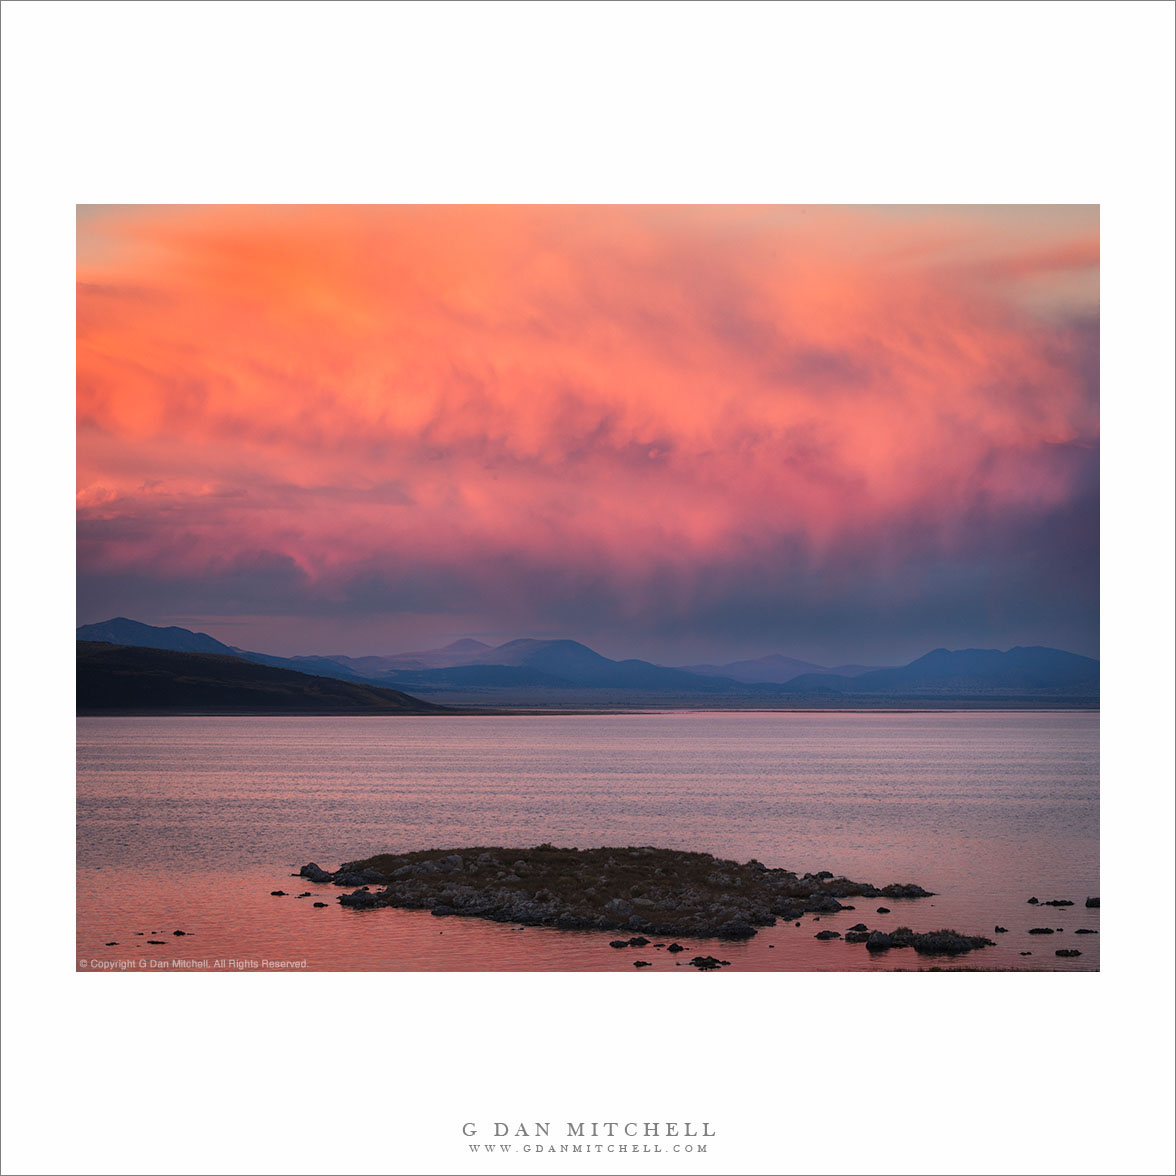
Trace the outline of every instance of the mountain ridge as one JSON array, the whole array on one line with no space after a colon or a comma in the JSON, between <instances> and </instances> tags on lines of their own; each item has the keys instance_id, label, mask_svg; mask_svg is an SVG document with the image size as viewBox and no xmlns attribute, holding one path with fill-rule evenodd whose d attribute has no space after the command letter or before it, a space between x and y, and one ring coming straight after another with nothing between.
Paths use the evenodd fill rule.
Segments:
<instances>
[{"instance_id":1,"label":"mountain ridge","mask_svg":"<svg viewBox=\"0 0 1176 1176\"><path fill-rule=\"evenodd\" d=\"M828 667L778 654L771 654L759 658L742 660L720 665L706 664L683 666L678 668L696 673L730 678L745 683L773 683L782 684L804 673L823 673L851 677L883 667L851 664Z\"/></svg>"},{"instance_id":2,"label":"mountain ridge","mask_svg":"<svg viewBox=\"0 0 1176 1176\"><path fill-rule=\"evenodd\" d=\"M852 678L830 674L806 674L792 680L782 688L789 692L828 692L846 695L881 693L922 692L934 689L943 692L1041 691L1045 690L1097 694L1100 688L1100 668L1097 660L1044 646L1016 646L1007 651L991 649L933 650L905 666L871 671Z\"/></svg>"},{"instance_id":3,"label":"mountain ridge","mask_svg":"<svg viewBox=\"0 0 1176 1176\"><path fill-rule=\"evenodd\" d=\"M494 647L466 637L437 650L358 658L309 655L286 658L229 647L209 636L176 627L160 628L121 617L77 629L81 642L96 634L122 637L114 644L230 657L284 671L359 685L434 695L464 694L463 703L485 697L522 706L533 702L528 693L542 695L541 702L584 696L586 703L657 705L660 698L694 706L709 698L723 705L887 705L904 700L1010 699L1026 706L1036 697L1066 705L1097 705L1100 680L1098 660L1043 646L1016 646L1006 652L994 649L932 650L902 667L841 666L827 669L779 654L714 667L716 673L698 672L712 667L667 667L639 659L614 660L573 639L518 638ZM742 672L741 679L723 672Z\"/></svg>"},{"instance_id":4,"label":"mountain ridge","mask_svg":"<svg viewBox=\"0 0 1176 1176\"><path fill-rule=\"evenodd\" d=\"M77 714L455 714L452 708L410 696L404 692L299 673L224 655L79 640L76 644Z\"/></svg>"}]
</instances>

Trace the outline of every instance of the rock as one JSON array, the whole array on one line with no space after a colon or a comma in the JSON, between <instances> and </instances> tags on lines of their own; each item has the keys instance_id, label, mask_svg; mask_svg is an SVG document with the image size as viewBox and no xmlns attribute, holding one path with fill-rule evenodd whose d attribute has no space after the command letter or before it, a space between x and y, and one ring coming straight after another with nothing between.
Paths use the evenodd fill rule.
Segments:
<instances>
[{"instance_id":1,"label":"rock","mask_svg":"<svg viewBox=\"0 0 1176 1176\"><path fill-rule=\"evenodd\" d=\"M994 928L994 933L1007 933L1008 929L997 924Z\"/></svg>"},{"instance_id":2,"label":"rock","mask_svg":"<svg viewBox=\"0 0 1176 1176\"><path fill-rule=\"evenodd\" d=\"M326 883L332 881L333 875L320 867L314 861L302 866L299 872L299 876L304 877L313 882L320 883Z\"/></svg>"},{"instance_id":3,"label":"rock","mask_svg":"<svg viewBox=\"0 0 1176 1176\"><path fill-rule=\"evenodd\" d=\"M863 932L868 930L867 926L863 923L859 922L848 929L855 932Z\"/></svg>"},{"instance_id":4,"label":"rock","mask_svg":"<svg viewBox=\"0 0 1176 1176\"><path fill-rule=\"evenodd\" d=\"M1032 955L1032 951L1021 951L1019 954L1022 956L1028 956Z\"/></svg>"},{"instance_id":5,"label":"rock","mask_svg":"<svg viewBox=\"0 0 1176 1176\"><path fill-rule=\"evenodd\" d=\"M318 908L325 908L328 904L321 901L317 901L313 903L313 907Z\"/></svg>"},{"instance_id":6,"label":"rock","mask_svg":"<svg viewBox=\"0 0 1176 1176\"><path fill-rule=\"evenodd\" d=\"M709 956L697 956L692 958L690 965L702 970L713 970L725 966L731 966L729 961L720 960L715 957Z\"/></svg>"},{"instance_id":7,"label":"rock","mask_svg":"<svg viewBox=\"0 0 1176 1176\"><path fill-rule=\"evenodd\" d=\"M299 899L307 897L311 897L311 892L303 892L296 896Z\"/></svg>"},{"instance_id":8,"label":"rock","mask_svg":"<svg viewBox=\"0 0 1176 1176\"><path fill-rule=\"evenodd\" d=\"M866 943L871 933L867 930L858 931L850 930L845 933L844 940L847 943Z\"/></svg>"},{"instance_id":9,"label":"rock","mask_svg":"<svg viewBox=\"0 0 1176 1176\"><path fill-rule=\"evenodd\" d=\"M641 960L637 960L633 962L633 966L638 968L645 967L650 967L654 965L649 961Z\"/></svg>"},{"instance_id":10,"label":"rock","mask_svg":"<svg viewBox=\"0 0 1176 1176\"><path fill-rule=\"evenodd\" d=\"M1041 904L1042 905L1057 907L1065 907L1075 905L1071 900L1048 900Z\"/></svg>"},{"instance_id":11,"label":"rock","mask_svg":"<svg viewBox=\"0 0 1176 1176\"><path fill-rule=\"evenodd\" d=\"M1035 897L1031 897L1026 901L1030 905L1039 905L1039 900Z\"/></svg>"},{"instance_id":12,"label":"rock","mask_svg":"<svg viewBox=\"0 0 1176 1176\"><path fill-rule=\"evenodd\" d=\"M1100 904L1100 898L1096 896L1094 897L1087 897L1084 904L1086 908L1099 908Z\"/></svg>"},{"instance_id":13,"label":"rock","mask_svg":"<svg viewBox=\"0 0 1176 1176\"><path fill-rule=\"evenodd\" d=\"M891 913L890 908L882 907L880 906L876 911L876 913L883 914L887 914Z\"/></svg>"},{"instance_id":14,"label":"rock","mask_svg":"<svg viewBox=\"0 0 1176 1176\"><path fill-rule=\"evenodd\" d=\"M756 933L755 928L745 921L737 919L723 924L716 930L717 938L738 940L752 938Z\"/></svg>"},{"instance_id":15,"label":"rock","mask_svg":"<svg viewBox=\"0 0 1176 1176\"><path fill-rule=\"evenodd\" d=\"M280 890L270 891L271 896L286 896L286 892Z\"/></svg>"},{"instance_id":16,"label":"rock","mask_svg":"<svg viewBox=\"0 0 1176 1176\"><path fill-rule=\"evenodd\" d=\"M629 946L638 947L646 946L651 942L647 938L640 936L629 938L628 943Z\"/></svg>"},{"instance_id":17,"label":"rock","mask_svg":"<svg viewBox=\"0 0 1176 1176\"><path fill-rule=\"evenodd\" d=\"M1079 928L1073 933L1083 935L1096 935L1100 932L1096 930L1087 928Z\"/></svg>"},{"instance_id":18,"label":"rock","mask_svg":"<svg viewBox=\"0 0 1176 1176\"><path fill-rule=\"evenodd\" d=\"M1054 933L1054 928L1038 927L1029 929L1028 934L1033 935L1050 935Z\"/></svg>"},{"instance_id":19,"label":"rock","mask_svg":"<svg viewBox=\"0 0 1176 1176\"><path fill-rule=\"evenodd\" d=\"M828 940L841 938L840 933L832 930L822 930L815 935L814 938L820 940Z\"/></svg>"},{"instance_id":20,"label":"rock","mask_svg":"<svg viewBox=\"0 0 1176 1176\"><path fill-rule=\"evenodd\" d=\"M383 881L382 875L370 870L341 872L332 877L334 885L343 887L350 886L358 886L370 883ZM432 863L427 862L420 865L431 867Z\"/></svg>"},{"instance_id":21,"label":"rock","mask_svg":"<svg viewBox=\"0 0 1176 1176\"><path fill-rule=\"evenodd\" d=\"M590 919L584 918L566 912L560 914L556 919L554 924L558 929L569 930L582 930L591 928L594 925ZM469 910L463 913L471 913Z\"/></svg>"},{"instance_id":22,"label":"rock","mask_svg":"<svg viewBox=\"0 0 1176 1176\"><path fill-rule=\"evenodd\" d=\"M165 941L155 940L147 940L147 944L158 945L165 945Z\"/></svg>"},{"instance_id":23,"label":"rock","mask_svg":"<svg viewBox=\"0 0 1176 1176\"><path fill-rule=\"evenodd\" d=\"M770 906L771 913L788 921L792 921L803 913L804 908L793 899L785 898L776 898Z\"/></svg>"},{"instance_id":24,"label":"rock","mask_svg":"<svg viewBox=\"0 0 1176 1176\"><path fill-rule=\"evenodd\" d=\"M956 955L965 953L983 946L994 946L993 941L981 936L964 936L952 930L940 930L911 936L910 944L919 955Z\"/></svg>"},{"instance_id":25,"label":"rock","mask_svg":"<svg viewBox=\"0 0 1176 1176\"><path fill-rule=\"evenodd\" d=\"M366 886L350 894L343 894L338 898L341 905L357 909L368 909L373 908L380 904L381 896L372 892Z\"/></svg>"},{"instance_id":26,"label":"rock","mask_svg":"<svg viewBox=\"0 0 1176 1176\"><path fill-rule=\"evenodd\" d=\"M994 945L992 940L979 936L965 936L953 930L945 929L917 934L908 928L901 928L891 933L873 932L866 939L867 950L875 952L898 948L910 947L922 955L959 955L981 947Z\"/></svg>"},{"instance_id":27,"label":"rock","mask_svg":"<svg viewBox=\"0 0 1176 1176\"><path fill-rule=\"evenodd\" d=\"M567 930L596 928L629 938L716 937L745 940L782 918L799 923L806 910L819 914L854 908L842 900L852 895L918 897L930 893L912 883L893 884L883 889L824 871L802 876L755 861L741 863L684 851L649 848L574 850L545 845L529 850L444 850L384 854L344 863L333 875L310 861L301 876L327 879L350 892L344 905L355 907L388 906L534 926L540 925ZM376 882L387 888L373 897Z\"/></svg>"},{"instance_id":28,"label":"rock","mask_svg":"<svg viewBox=\"0 0 1176 1176\"><path fill-rule=\"evenodd\" d=\"M182 930L173 930L173 936L184 936L189 933Z\"/></svg>"},{"instance_id":29,"label":"rock","mask_svg":"<svg viewBox=\"0 0 1176 1176\"><path fill-rule=\"evenodd\" d=\"M1066 958L1072 958L1080 956L1082 953L1076 949L1059 949L1055 951L1055 956Z\"/></svg>"},{"instance_id":30,"label":"rock","mask_svg":"<svg viewBox=\"0 0 1176 1176\"><path fill-rule=\"evenodd\" d=\"M913 883L906 884L893 884L883 887L880 892L882 896L890 898L913 898L930 897L934 894Z\"/></svg>"},{"instance_id":31,"label":"rock","mask_svg":"<svg viewBox=\"0 0 1176 1176\"><path fill-rule=\"evenodd\" d=\"M105 944L107 946L114 946L118 945L118 941L110 941Z\"/></svg>"},{"instance_id":32,"label":"rock","mask_svg":"<svg viewBox=\"0 0 1176 1176\"><path fill-rule=\"evenodd\" d=\"M630 945L628 940L612 940L609 944L610 947L616 949L626 948Z\"/></svg>"},{"instance_id":33,"label":"rock","mask_svg":"<svg viewBox=\"0 0 1176 1176\"><path fill-rule=\"evenodd\" d=\"M804 910L811 912L835 912L842 909L842 904L832 896L817 893L809 896L805 903Z\"/></svg>"},{"instance_id":34,"label":"rock","mask_svg":"<svg viewBox=\"0 0 1176 1176\"><path fill-rule=\"evenodd\" d=\"M676 942L673 942L668 946L666 950L671 953L678 953L686 950L683 946Z\"/></svg>"}]
</instances>

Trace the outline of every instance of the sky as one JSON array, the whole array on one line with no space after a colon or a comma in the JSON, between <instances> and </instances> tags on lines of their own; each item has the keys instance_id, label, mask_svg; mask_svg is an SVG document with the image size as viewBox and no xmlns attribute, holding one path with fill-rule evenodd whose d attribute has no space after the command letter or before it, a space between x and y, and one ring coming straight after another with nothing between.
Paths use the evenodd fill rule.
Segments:
<instances>
[{"instance_id":1,"label":"sky","mask_svg":"<svg viewBox=\"0 0 1176 1176\"><path fill-rule=\"evenodd\" d=\"M77 623L119 616L201 630L238 647L280 654L379 654L436 647L456 638L573 637L608 655L683 664L781 653L821 663L901 664L935 647L1050 645L1097 657L1099 594L1099 223L1097 206L91 206L79 207L77 263Z\"/></svg>"}]
</instances>

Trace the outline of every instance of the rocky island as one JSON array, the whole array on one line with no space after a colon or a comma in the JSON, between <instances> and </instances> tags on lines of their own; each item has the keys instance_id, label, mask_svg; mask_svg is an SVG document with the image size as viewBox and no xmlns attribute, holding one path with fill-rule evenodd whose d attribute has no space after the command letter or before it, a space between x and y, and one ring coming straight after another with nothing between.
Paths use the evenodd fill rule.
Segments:
<instances>
[{"instance_id":1,"label":"rocky island","mask_svg":"<svg viewBox=\"0 0 1176 1176\"><path fill-rule=\"evenodd\" d=\"M931 892L912 882L878 886L825 872L799 874L751 860L742 864L703 853L648 847L573 849L544 844L528 849L481 847L382 854L342 864L335 872L310 862L297 875L316 883L352 888L337 899L345 907L361 910L389 907L430 910L435 917L460 916L569 930L626 931L668 937L747 939L779 920L794 921L806 914L855 909L841 900L852 897L897 899L929 897ZM917 935L902 927L893 933L874 932L856 939L872 951L909 946L927 954L958 954L992 942L946 930Z\"/></svg>"}]
</instances>

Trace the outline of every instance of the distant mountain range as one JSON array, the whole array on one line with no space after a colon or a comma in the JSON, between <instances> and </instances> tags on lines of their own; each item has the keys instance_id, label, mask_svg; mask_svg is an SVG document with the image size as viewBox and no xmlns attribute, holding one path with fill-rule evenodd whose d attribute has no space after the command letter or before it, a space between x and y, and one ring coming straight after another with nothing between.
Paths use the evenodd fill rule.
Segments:
<instances>
[{"instance_id":1,"label":"distant mountain range","mask_svg":"<svg viewBox=\"0 0 1176 1176\"><path fill-rule=\"evenodd\" d=\"M477 640L465 638L451 643L444 648L383 656L367 656L356 658L339 655L329 655L331 660L362 674L374 674L394 670L404 670L413 671L466 664L494 648Z\"/></svg>"},{"instance_id":2,"label":"distant mountain range","mask_svg":"<svg viewBox=\"0 0 1176 1176\"><path fill-rule=\"evenodd\" d=\"M784 691L804 694L827 693L838 695L887 694L914 696L929 693L967 695L1003 692L1026 694L1044 692L1098 695L1100 687L1100 666L1097 660L1047 647L1015 647L1008 651L973 649L954 651L939 648L902 667L881 669L850 675L807 673L794 678L784 686Z\"/></svg>"},{"instance_id":3,"label":"distant mountain range","mask_svg":"<svg viewBox=\"0 0 1176 1176\"><path fill-rule=\"evenodd\" d=\"M829 668L774 653L757 659L732 662L724 665L697 665L680 667L685 670L700 674L730 678L745 683L772 683L783 684L807 673L831 674L846 677L854 677L883 667L852 665L845 665Z\"/></svg>"},{"instance_id":4,"label":"distant mountain range","mask_svg":"<svg viewBox=\"0 0 1176 1176\"><path fill-rule=\"evenodd\" d=\"M425 695L463 704L546 706L607 706L660 705L780 706L1007 705L1095 706L1099 696L1099 663L1091 658L1044 647L1019 647L1009 650L935 650L902 667L839 666L828 668L778 654L720 665L667 667L636 659L612 660L573 640L517 639L495 647L467 638L438 649L370 657L324 656L281 657L230 647L207 635L176 627L160 628L123 618L78 628L78 640L224 657L304 675Z\"/></svg>"}]
</instances>

